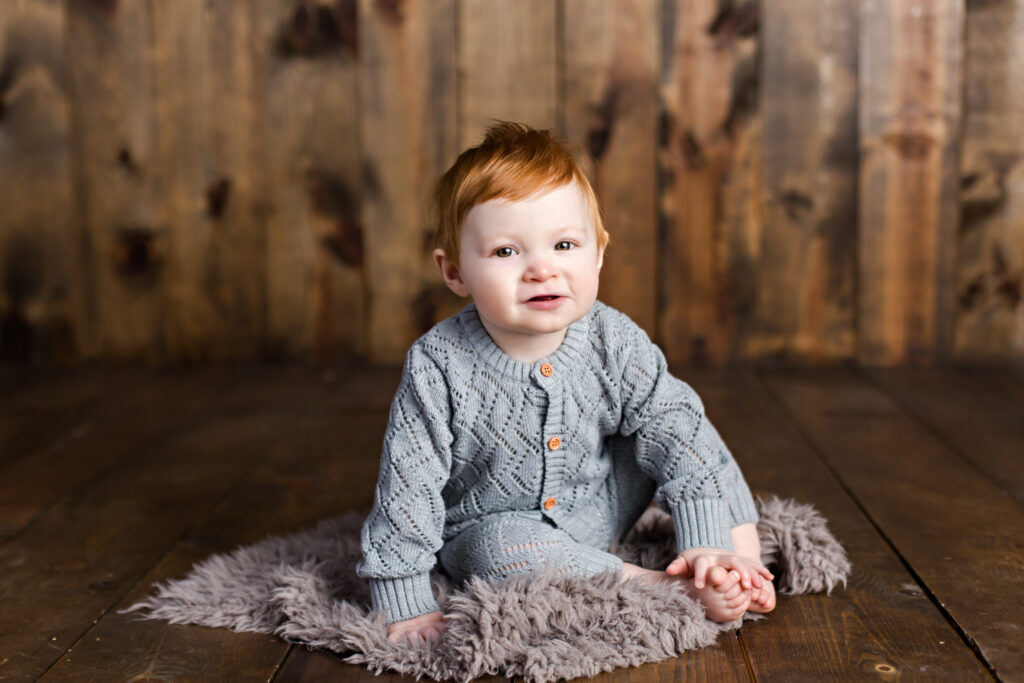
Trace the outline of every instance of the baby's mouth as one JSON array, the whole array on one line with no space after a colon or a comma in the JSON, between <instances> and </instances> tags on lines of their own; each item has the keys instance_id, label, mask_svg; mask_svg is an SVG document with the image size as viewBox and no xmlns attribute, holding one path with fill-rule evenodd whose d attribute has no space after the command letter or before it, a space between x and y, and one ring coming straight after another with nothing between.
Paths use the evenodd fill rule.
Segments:
<instances>
[{"instance_id":1,"label":"baby's mouth","mask_svg":"<svg viewBox=\"0 0 1024 683\"><path fill-rule=\"evenodd\" d=\"M548 301L560 298L560 295L546 295L544 296L537 296L530 299L527 301Z\"/></svg>"}]
</instances>

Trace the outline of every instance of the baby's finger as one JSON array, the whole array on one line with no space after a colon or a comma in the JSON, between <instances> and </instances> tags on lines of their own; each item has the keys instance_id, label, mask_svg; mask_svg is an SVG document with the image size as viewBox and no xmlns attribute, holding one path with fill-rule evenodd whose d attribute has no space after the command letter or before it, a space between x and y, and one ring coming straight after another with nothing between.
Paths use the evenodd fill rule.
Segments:
<instances>
[{"instance_id":1,"label":"baby's finger","mask_svg":"<svg viewBox=\"0 0 1024 683\"><path fill-rule=\"evenodd\" d=\"M703 556L697 558L694 564L694 586L699 589L704 587L706 585L707 573L711 563L709 559Z\"/></svg>"},{"instance_id":2,"label":"baby's finger","mask_svg":"<svg viewBox=\"0 0 1024 683\"><path fill-rule=\"evenodd\" d=\"M688 564L686 558L682 557L678 557L670 563L666 569L666 573L673 575L685 575L688 570Z\"/></svg>"}]
</instances>

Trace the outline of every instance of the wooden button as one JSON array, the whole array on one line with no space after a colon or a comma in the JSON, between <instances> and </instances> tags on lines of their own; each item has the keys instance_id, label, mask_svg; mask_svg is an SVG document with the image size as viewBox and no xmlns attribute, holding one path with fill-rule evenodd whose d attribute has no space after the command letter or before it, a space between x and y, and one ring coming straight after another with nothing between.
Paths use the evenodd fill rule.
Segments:
<instances>
[{"instance_id":1,"label":"wooden button","mask_svg":"<svg viewBox=\"0 0 1024 683\"><path fill-rule=\"evenodd\" d=\"M553 367L549 364L545 363L540 366L541 374L546 377L550 377L553 373Z\"/></svg>"},{"instance_id":2,"label":"wooden button","mask_svg":"<svg viewBox=\"0 0 1024 683\"><path fill-rule=\"evenodd\" d=\"M552 509L556 504L556 498L550 497L545 501L543 505L546 510Z\"/></svg>"},{"instance_id":3,"label":"wooden button","mask_svg":"<svg viewBox=\"0 0 1024 683\"><path fill-rule=\"evenodd\" d=\"M561 443L561 439L558 437L551 437L547 444L550 450L556 450L560 447Z\"/></svg>"}]
</instances>

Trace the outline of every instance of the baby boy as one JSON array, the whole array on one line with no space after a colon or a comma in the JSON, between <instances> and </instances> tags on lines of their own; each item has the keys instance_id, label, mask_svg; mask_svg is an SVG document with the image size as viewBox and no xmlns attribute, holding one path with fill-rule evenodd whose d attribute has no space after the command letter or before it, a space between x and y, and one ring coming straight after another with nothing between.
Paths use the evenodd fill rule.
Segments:
<instances>
[{"instance_id":1,"label":"baby boy","mask_svg":"<svg viewBox=\"0 0 1024 683\"><path fill-rule=\"evenodd\" d=\"M358 574L369 580L373 606L387 614L389 640L434 641L445 629L444 617L432 593L429 575L437 560L456 582L474 576L495 581L543 570L585 576L612 570L623 580L676 581L702 604L709 619L731 621L749 610L767 613L776 606L771 573L761 564L754 501L733 457L704 413L703 403L690 386L669 374L663 353L629 317L597 300L599 274L609 240L592 187L572 153L550 133L508 122L491 127L480 146L465 151L439 181L435 192L436 226L434 259L449 289L473 302L420 337L409 350L387 425L374 505L364 525ZM652 500L672 516L679 555L663 572L624 563L608 549L625 534Z\"/></svg>"}]
</instances>

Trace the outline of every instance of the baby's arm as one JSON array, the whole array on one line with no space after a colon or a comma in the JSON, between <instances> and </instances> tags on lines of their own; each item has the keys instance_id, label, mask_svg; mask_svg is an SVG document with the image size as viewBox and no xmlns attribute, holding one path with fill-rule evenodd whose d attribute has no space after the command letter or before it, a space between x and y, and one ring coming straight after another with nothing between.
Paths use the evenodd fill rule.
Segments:
<instances>
[{"instance_id":1,"label":"baby's arm","mask_svg":"<svg viewBox=\"0 0 1024 683\"><path fill-rule=\"evenodd\" d=\"M446 623L442 612L435 611L417 617L389 624L387 633L389 641L393 642L406 641L413 644L419 644L425 642L437 642L446 629Z\"/></svg>"}]
</instances>

